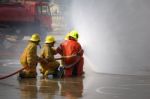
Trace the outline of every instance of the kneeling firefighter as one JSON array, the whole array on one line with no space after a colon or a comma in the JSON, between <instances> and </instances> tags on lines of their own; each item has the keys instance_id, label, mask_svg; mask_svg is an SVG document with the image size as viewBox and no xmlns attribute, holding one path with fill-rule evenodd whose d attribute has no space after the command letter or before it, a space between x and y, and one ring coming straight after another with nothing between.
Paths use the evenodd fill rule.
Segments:
<instances>
[{"instance_id":1,"label":"kneeling firefighter","mask_svg":"<svg viewBox=\"0 0 150 99\"><path fill-rule=\"evenodd\" d=\"M79 42L78 41L79 34L78 33L76 30L73 30L67 34L66 39L65 41L61 43L59 47L58 46L57 51L60 55L65 56L71 56L76 55L76 57L66 58L62 59L62 63L65 67L64 72L64 76L80 76L84 73L83 71L83 67L84 61L83 54L84 52ZM72 65L71 67L68 65L72 64L74 65ZM76 63L74 64L73 63ZM70 67L67 67L68 66Z\"/></svg>"},{"instance_id":2,"label":"kneeling firefighter","mask_svg":"<svg viewBox=\"0 0 150 99\"><path fill-rule=\"evenodd\" d=\"M54 49L55 39L54 37L49 35L49 37L48 35L45 39L45 43L42 50L41 55L40 57L44 60L45 60L47 61L40 62L41 67L40 70L40 71L43 75L43 77L47 78L49 74L50 75L53 75L54 78L57 77L57 71L60 64L59 65L59 61L58 63L54 58L54 55L57 54L56 50Z\"/></svg>"},{"instance_id":3,"label":"kneeling firefighter","mask_svg":"<svg viewBox=\"0 0 150 99\"><path fill-rule=\"evenodd\" d=\"M19 73L19 76L23 78L35 78L37 74L36 71L36 67L38 63L40 60L40 59L37 55L37 46L38 46L40 41L40 37L39 34L33 34L27 45L27 46L24 50L20 58L20 62L25 69Z\"/></svg>"}]
</instances>

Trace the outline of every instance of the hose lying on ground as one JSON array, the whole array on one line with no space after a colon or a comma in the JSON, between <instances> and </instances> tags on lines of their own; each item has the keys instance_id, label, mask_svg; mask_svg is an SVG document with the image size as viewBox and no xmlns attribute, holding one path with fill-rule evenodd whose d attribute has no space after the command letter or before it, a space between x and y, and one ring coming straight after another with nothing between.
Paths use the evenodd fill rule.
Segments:
<instances>
[{"instance_id":1,"label":"hose lying on ground","mask_svg":"<svg viewBox=\"0 0 150 99\"><path fill-rule=\"evenodd\" d=\"M5 79L14 75L25 69L26 68L22 68L10 74L4 76L0 76L0 80Z\"/></svg>"}]
</instances>

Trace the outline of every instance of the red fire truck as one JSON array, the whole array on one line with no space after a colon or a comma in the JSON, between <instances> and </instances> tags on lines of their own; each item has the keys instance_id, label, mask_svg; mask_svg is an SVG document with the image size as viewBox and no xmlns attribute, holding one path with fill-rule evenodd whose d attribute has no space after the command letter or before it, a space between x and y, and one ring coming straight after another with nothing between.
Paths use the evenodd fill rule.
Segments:
<instances>
[{"instance_id":1,"label":"red fire truck","mask_svg":"<svg viewBox=\"0 0 150 99\"><path fill-rule=\"evenodd\" d=\"M19 37L17 38L22 38L23 36L31 34L36 32L37 33L41 34L39 35L44 35L44 33L49 32L52 30L51 26L52 22L51 13L50 15L50 10L48 2L41 2L28 0L24 0L21 2L4 2L0 3L0 35L16 35Z\"/></svg>"}]
</instances>

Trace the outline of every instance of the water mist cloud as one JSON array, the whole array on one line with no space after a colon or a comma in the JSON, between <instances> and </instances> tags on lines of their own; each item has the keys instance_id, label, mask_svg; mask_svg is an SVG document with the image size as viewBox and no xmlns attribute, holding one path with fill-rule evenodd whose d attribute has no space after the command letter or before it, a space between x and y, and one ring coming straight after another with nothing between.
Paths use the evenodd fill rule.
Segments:
<instances>
[{"instance_id":1,"label":"water mist cloud","mask_svg":"<svg viewBox=\"0 0 150 99\"><path fill-rule=\"evenodd\" d=\"M91 67L94 71L99 72L105 73L126 74L135 74L139 75L150 74L148 70L149 69L150 71L150 44L149 46L150 38L149 40L150 34L150 23L149 19L150 15L149 8L150 10L150 1L146 0L74 0L72 3L72 19L74 27L79 31L80 35L80 41L85 49L85 53L88 58L93 65Z\"/></svg>"}]
</instances>

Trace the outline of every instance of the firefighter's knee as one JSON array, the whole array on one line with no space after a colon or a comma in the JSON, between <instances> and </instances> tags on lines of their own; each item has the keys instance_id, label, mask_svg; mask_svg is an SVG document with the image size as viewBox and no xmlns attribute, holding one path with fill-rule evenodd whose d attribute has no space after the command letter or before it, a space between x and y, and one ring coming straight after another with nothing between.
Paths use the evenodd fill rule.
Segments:
<instances>
[{"instance_id":1,"label":"firefighter's knee","mask_svg":"<svg viewBox=\"0 0 150 99\"><path fill-rule=\"evenodd\" d=\"M23 71L19 72L19 77L24 78L35 78L37 74L36 72Z\"/></svg>"}]
</instances>

